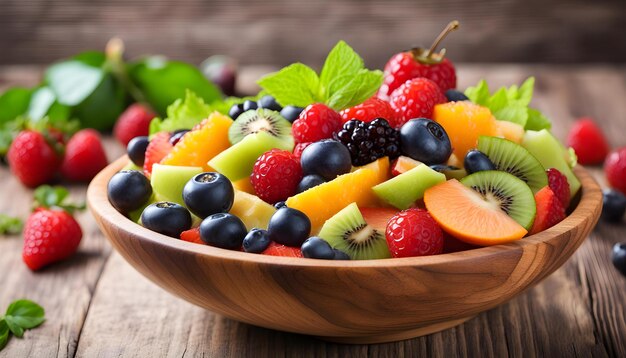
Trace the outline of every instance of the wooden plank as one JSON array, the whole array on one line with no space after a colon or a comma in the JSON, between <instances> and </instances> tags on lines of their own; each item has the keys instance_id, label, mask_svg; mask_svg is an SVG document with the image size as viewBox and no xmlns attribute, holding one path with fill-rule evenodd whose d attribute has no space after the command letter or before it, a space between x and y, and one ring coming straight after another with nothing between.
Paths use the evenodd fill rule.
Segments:
<instances>
[{"instance_id":1,"label":"wooden plank","mask_svg":"<svg viewBox=\"0 0 626 358\"><path fill-rule=\"evenodd\" d=\"M47 63L76 54L86 48L101 49L110 37L119 36L127 41L130 56L157 53L196 63L213 54L226 54L238 59L243 64L260 63L282 65L297 61L319 66L330 47L340 39L346 40L360 52L371 66L382 67L391 54L416 44L428 46L444 25L455 17L462 22L462 29L445 42L452 57L457 62L546 62L561 63L584 62L622 62L626 60L626 51L622 37L626 15L623 0L579 1L556 0L552 1L418 1L402 0L357 2L348 0L336 1L304 1L270 0L264 2L219 0L208 3L200 0L180 0L176 2L141 0L137 1L23 0L3 0L0 10L0 64L31 63Z\"/></svg>"}]
</instances>

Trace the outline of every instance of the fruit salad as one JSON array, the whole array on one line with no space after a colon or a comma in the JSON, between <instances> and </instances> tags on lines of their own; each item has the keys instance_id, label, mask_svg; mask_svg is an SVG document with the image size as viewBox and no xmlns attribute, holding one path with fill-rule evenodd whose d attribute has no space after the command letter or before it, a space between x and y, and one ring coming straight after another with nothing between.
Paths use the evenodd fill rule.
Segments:
<instances>
[{"instance_id":1,"label":"fruit salad","mask_svg":"<svg viewBox=\"0 0 626 358\"><path fill-rule=\"evenodd\" d=\"M229 106L207 103L190 91L167 109L168 117L151 121L149 136L134 137L127 145L129 164L108 181L108 197L112 205L131 220L155 232L196 244L266 255L335 260L360 260L435 255L452 251L511 242L545 230L562 221L581 185L573 171L577 158L550 133L550 121L530 105L535 79L492 92L485 81L461 91L457 88L455 67L436 47L447 34L459 26L453 21L429 49L417 48L392 56L383 71L366 69L360 56L343 41L331 50L320 73L298 62L260 79L261 92L255 97L229 99Z\"/></svg>"}]
</instances>

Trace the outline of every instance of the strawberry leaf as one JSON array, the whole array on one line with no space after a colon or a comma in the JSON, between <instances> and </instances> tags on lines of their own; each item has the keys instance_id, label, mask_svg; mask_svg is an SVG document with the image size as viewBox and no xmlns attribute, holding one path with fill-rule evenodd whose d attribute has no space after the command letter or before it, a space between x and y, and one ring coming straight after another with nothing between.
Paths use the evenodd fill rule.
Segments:
<instances>
[{"instance_id":1,"label":"strawberry leaf","mask_svg":"<svg viewBox=\"0 0 626 358\"><path fill-rule=\"evenodd\" d=\"M0 351L2 351L6 345L8 341L9 335L9 328L5 320L4 319L0 319Z\"/></svg>"},{"instance_id":2,"label":"strawberry leaf","mask_svg":"<svg viewBox=\"0 0 626 358\"><path fill-rule=\"evenodd\" d=\"M70 213L72 213L77 210L82 210L86 207L84 203L80 204L66 203L65 200L69 195L69 191L65 188L60 186L56 186L42 185L35 190L34 195L35 200L33 206L34 209L41 208L57 208L62 209Z\"/></svg>"},{"instance_id":3,"label":"strawberry leaf","mask_svg":"<svg viewBox=\"0 0 626 358\"><path fill-rule=\"evenodd\" d=\"M5 319L10 327L11 324L16 325L24 329L31 329L37 327L45 321L45 311L41 306L34 302L29 300L22 299L13 302L7 309L5 316Z\"/></svg>"}]
</instances>

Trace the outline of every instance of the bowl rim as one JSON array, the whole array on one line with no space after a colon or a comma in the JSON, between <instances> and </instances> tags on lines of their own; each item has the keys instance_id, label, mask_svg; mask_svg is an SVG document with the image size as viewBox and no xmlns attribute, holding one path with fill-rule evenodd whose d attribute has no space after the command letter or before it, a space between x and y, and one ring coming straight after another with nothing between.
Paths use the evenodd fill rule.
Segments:
<instances>
[{"instance_id":1,"label":"bowl rim","mask_svg":"<svg viewBox=\"0 0 626 358\"><path fill-rule=\"evenodd\" d=\"M263 255L230 250L205 245L201 245L173 238L150 230L134 222L116 210L109 202L106 189L109 179L129 162L127 155L123 155L103 169L90 183L87 192L87 203L90 210L95 217L106 223L139 239L171 249L185 252L189 254L207 256L215 259L280 266L301 267L347 268L422 266L437 265L489 257L507 252L523 252L524 248L548 242L552 238L576 228L591 216L588 215L602 205L602 198L600 186L588 171L578 164L574 169L574 173L582 183L580 201L573 211L562 221L556 225L539 233L509 243L483 247L463 251L427 256L386 259L358 260L325 260Z\"/></svg>"}]
</instances>

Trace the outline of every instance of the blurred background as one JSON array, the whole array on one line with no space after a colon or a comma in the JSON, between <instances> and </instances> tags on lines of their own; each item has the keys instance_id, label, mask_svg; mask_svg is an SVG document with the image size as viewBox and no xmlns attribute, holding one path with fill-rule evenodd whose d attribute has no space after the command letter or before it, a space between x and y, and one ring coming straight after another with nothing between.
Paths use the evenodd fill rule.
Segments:
<instances>
[{"instance_id":1,"label":"blurred background","mask_svg":"<svg viewBox=\"0 0 626 358\"><path fill-rule=\"evenodd\" d=\"M258 64L281 66L298 60L318 68L331 47L340 39L344 39L364 57L369 68L381 68L391 54L415 45L428 46L440 30L452 19L460 20L462 28L445 41L451 59L456 62L626 63L626 0L530 0L526 1L504 0L463 1L457 0L438 0L416 1L405 0L375 1L343 0L299 1L277 0L256 1L146 0L0 0L0 65L19 64L44 64L70 56L86 49L103 49L109 37L120 36L126 43L127 53L130 58L145 54L159 54L197 64L210 55L223 54L236 58L241 65Z\"/></svg>"}]
</instances>

